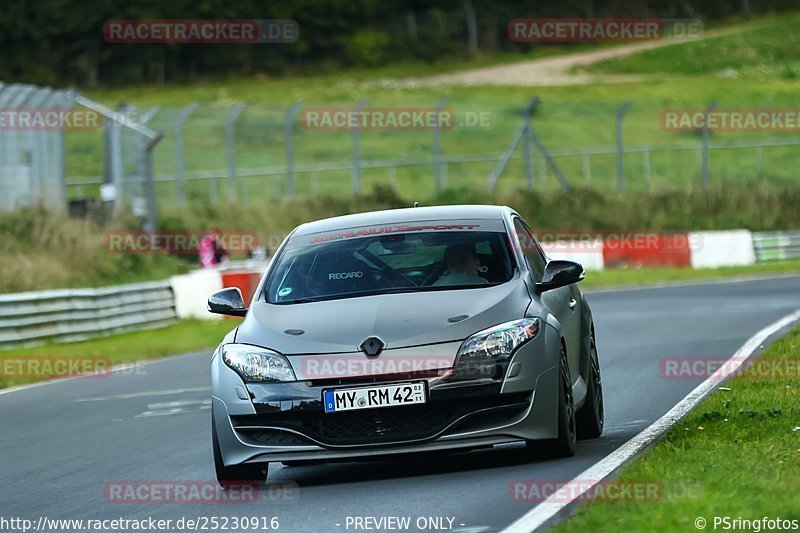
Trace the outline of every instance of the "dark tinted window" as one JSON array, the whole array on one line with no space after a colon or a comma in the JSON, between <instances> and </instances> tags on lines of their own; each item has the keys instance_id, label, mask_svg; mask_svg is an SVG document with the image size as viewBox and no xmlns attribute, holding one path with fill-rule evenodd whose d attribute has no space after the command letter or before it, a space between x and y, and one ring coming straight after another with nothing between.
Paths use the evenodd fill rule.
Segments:
<instances>
[{"instance_id":1,"label":"dark tinted window","mask_svg":"<svg viewBox=\"0 0 800 533\"><path fill-rule=\"evenodd\" d=\"M515 229L523 252L535 277L535 281L541 281L547 261L546 257L538 242L534 237L531 231L519 218L514 218Z\"/></svg>"},{"instance_id":2,"label":"dark tinted window","mask_svg":"<svg viewBox=\"0 0 800 533\"><path fill-rule=\"evenodd\" d=\"M308 236L297 238L300 243L291 241L277 259L267 284L267 300L271 303L299 303L306 300L319 300L387 293L486 287L509 281L513 274L513 262L504 232L453 231L425 231L354 238L309 244Z\"/></svg>"}]
</instances>

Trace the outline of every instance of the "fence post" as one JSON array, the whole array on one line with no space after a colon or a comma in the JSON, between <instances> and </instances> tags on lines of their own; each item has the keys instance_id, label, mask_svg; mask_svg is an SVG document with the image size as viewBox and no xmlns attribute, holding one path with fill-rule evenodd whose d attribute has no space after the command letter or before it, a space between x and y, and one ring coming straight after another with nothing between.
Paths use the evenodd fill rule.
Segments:
<instances>
[{"instance_id":1,"label":"fence post","mask_svg":"<svg viewBox=\"0 0 800 533\"><path fill-rule=\"evenodd\" d=\"M617 149L617 164L618 186L618 190L620 194L624 194L625 190L624 165L623 127L623 122L624 116L630 108L630 102L626 102L617 110L616 117Z\"/></svg>"},{"instance_id":2,"label":"fence post","mask_svg":"<svg viewBox=\"0 0 800 533\"><path fill-rule=\"evenodd\" d=\"M643 170L645 181L647 186L649 190L651 186L651 182L650 178L651 176L650 159L650 150L646 148L643 152Z\"/></svg>"},{"instance_id":3,"label":"fence post","mask_svg":"<svg viewBox=\"0 0 800 533\"><path fill-rule=\"evenodd\" d=\"M116 119L106 118L105 121L109 127L107 140L111 144L106 149L110 155L111 182L113 183L115 191L115 198L113 210L113 214L119 213L124 206L125 196L125 186L123 176L121 133L121 125Z\"/></svg>"},{"instance_id":4,"label":"fence post","mask_svg":"<svg viewBox=\"0 0 800 533\"><path fill-rule=\"evenodd\" d=\"M176 193L177 205L182 208L185 204L185 188L184 184L185 164L185 158L183 130L183 125L190 115L198 106L197 102L192 102L181 110L176 118L174 127L175 131L176 161Z\"/></svg>"},{"instance_id":5,"label":"fence post","mask_svg":"<svg viewBox=\"0 0 800 533\"><path fill-rule=\"evenodd\" d=\"M237 200L238 192L236 171L234 122L244 109L245 105L239 102L231 111L228 115L226 121L227 155L229 179L229 198L233 200Z\"/></svg>"},{"instance_id":6,"label":"fence post","mask_svg":"<svg viewBox=\"0 0 800 533\"><path fill-rule=\"evenodd\" d=\"M352 184L354 194L361 194L360 159L360 132L361 114L368 104L368 100L365 99L358 103L355 110L357 123L352 133L353 151Z\"/></svg>"},{"instance_id":7,"label":"fence post","mask_svg":"<svg viewBox=\"0 0 800 533\"><path fill-rule=\"evenodd\" d=\"M758 173L761 174L763 171L763 158L762 147L763 146L759 145L755 147L755 156Z\"/></svg>"},{"instance_id":8,"label":"fence post","mask_svg":"<svg viewBox=\"0 0 800 533\"><path fill-rule=\"evenodd\" d=\"M524 142L524 151L525 167L526 183L529 190L534 188L533 170L532 149L532 142L531 127L530 123L532 111L531 106L529 106L525 109L524 116L525 127Z\"/></svg>"},{"instance_id":9,"label":"fence post","mask_svg":"<svg viewBox=\"0 0 800 533\"><path fill-rule=\"evenodd\" d=\"M297 102L289 109L284 118L284 131L286 147L286 155L287 183L288 195L293 199L296 194L296 187L294 173L293 132L294 134L293 123L295 117L302 107L302 103Z\"/></svg>"},{"instance_id":10,"label":"fence post","mask_svg":"<svg viewBox=\"0 0 800 533\"><path fill-rule=\"evenodd\" d=\"M144 148L143 161L145 184L145 191L147 202L147 214L144 229L148 231L156 231L157 227L157 218L155 180L153 168L153 159L152 155L156 144L162 139L162 134L158 134L157 136L149 141Z\"/></svg>"},{"instance_id":11,"label":"fence post","mask_svg":"<svg viewBox=\"0 0 800 533\"><path fill-rule=\"evenodd\" d=\"M435 189L438 194L443 189L441 151L441 133L440 114L442 109L448 101L449 97L443 95L438 101L435 108L436 114L436 120L434 130L434 148L435 170Z\"/></svg>"},{"instance_id":12,"label":"fence post","mask_svg":"<svg viewBox=\"0 0 800 533\"><path fill-rule=\"evenodd\" d=\"M709 159L710 143L710 130L708 126L708 121L710 113L715 109L717 105L715 100L712 100L707 107L705 111L702 133L702 141L703 145L702 154L702 164L703 188L707 189L710 183Z\"/></svg>"},{"instance_id":13,"label":"fence post","mask_svg":"<svg viewBox=\"0 0 800 533\"><path fill-rule=\"evenodd\" d=\"M583 166L584 182L587 187L590 183L591 179L590 156L588 152L583 152Z\"/></svg>"},{"instance_id":14,"label":"fence post","mask_svg":"<svg viewBox=\"0 0 800 533\"><path fill-rule=\"evenodd\" d=\"M533 136L529 122L530 118L538 106L540 101L540 97L534 97L525 108L523 112L523 123L519 125L508 148L495 169L490 174L487 186L489 193L493 191L502 173L507 165L523 136L526 136L526 140Z\"/></svg>"}]
</instances>

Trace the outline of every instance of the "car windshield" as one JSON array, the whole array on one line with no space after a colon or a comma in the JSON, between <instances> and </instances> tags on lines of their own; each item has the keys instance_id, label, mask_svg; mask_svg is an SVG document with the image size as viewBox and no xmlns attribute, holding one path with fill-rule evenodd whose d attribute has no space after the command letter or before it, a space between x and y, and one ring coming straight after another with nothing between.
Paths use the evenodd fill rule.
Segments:
<instances>
[{"instance_id":1,"label":"car windshield","mask_svg":"<svg viewBox=\"0 0 800 533\"><path fill-rule=\"evenodd\" d=\"M287 304L390 293L482 288L504 283L511 279L514 268L505 231L474 231L476 226L447 225L443 226L430 226L429 232L418 227L409 232L396 232L367 236L353 236L367 231L350 231L333 235L325 235L293 237L277 259L267 284L267 302L277 304ZM473 227L471 230L449 230L455 227Z\"/></svg>"}]
</instances>

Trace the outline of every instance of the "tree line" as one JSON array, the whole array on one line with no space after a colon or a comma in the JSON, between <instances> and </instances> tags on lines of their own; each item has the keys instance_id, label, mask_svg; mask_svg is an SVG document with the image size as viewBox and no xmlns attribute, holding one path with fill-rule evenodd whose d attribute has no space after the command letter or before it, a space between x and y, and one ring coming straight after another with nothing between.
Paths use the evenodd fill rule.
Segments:
<instances>
[{"instance_id":1,"label":"tree line","mask_svg":"<svg viewBox=\"0 0 800 533\"><path fill-rule=\"evenodd\" d=\"M0 81L32 83L60 87L71 85L87 87L143 83L155 84L236 75L257 75L277 76L293 72L334 70L352 66L375 66L398 60L434 61L494 52L525 51L548 44L511 42L506 31L511 18L540 17L643 17L700 18L708 22L736 16L744 17L796 8L796 0L380 0L294 0L288 1L238 0L2 0L0 10ZM293 19L300 25L297 42L282 44L131 44L107 42L103 29L108 20L138 20L192 19Z\"/></svg>"}]
</instances>

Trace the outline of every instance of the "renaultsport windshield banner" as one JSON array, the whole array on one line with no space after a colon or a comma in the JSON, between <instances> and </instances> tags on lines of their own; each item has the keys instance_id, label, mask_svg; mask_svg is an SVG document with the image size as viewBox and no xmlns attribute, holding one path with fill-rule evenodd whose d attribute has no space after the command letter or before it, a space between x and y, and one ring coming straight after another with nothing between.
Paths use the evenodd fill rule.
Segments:
<instances>
[{"instance_id":1,"label":"renaultsport windshield banner","mask_svg":"<svg viewBox=\"0 0 800 533\"><path fill-rule=\"evenodd\" d=\"M444 220L420 221L409 223L393 223L345 228L324 232L293 236L287 246L290 249L336 241L386 235L414 234L428 232L505 232L506 230L501 220L477 219L479 220Z\"/></svg>"}]
</instances>

